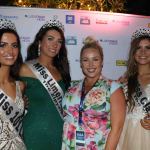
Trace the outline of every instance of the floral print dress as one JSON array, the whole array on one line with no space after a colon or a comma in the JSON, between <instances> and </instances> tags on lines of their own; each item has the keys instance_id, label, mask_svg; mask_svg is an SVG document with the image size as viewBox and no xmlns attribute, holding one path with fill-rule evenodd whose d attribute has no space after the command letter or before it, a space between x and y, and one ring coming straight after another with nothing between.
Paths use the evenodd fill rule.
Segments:
<instances>
[{"instance_id":1,"label":"floral print dress","mask_svg":"<svg viewBox=\"0 0 150 150\"><path fill-rule=\"evenodd\" d=\"M78 122L79 117L79 113L78 113L82 89L83 80L77 81L72 82L70 87L66 93L64 97L62 105L65 115L66 115L64 119L65 120L63 130L63 135L62 150L104 150L106 141L111 128L110 123L110 97L111 93L110 90L112 81L103 78L103 79L98 80L93 87L86 95L84 101L84 105L83 103L84 110L82 114L82 118L83 122L82 127L85 133L85 144L84 148L79 149L76 147L75 138L76 129L79 127Z\"/></svg>"}]
</instances>

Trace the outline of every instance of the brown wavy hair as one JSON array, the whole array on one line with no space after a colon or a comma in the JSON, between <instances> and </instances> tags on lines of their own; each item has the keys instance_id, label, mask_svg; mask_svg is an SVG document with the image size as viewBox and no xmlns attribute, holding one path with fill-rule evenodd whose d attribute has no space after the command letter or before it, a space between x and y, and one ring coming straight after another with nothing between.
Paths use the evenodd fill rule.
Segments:
<instances>
[{"instance_id":1,"label":"brown wavy hair","mask_svg":"<svg viewBox=\"0 0 150 150\"><path fill-rule=\"evenodd\" d=\"M132 40L131 43L129 54L128 60L127 63L127 70L126 74L128 81L128 87L127 98L127 102L129 109L129 111L132 111L135 105L134 99L132 97L133 93L134 93L136 88L138 85L138 76L139 74L138 69L138 65L134 57L135 54L139 46L139 43L143 40L145 39L150 41L150 36L142 36L138 38Z\"/></svg>"}]
</instances>

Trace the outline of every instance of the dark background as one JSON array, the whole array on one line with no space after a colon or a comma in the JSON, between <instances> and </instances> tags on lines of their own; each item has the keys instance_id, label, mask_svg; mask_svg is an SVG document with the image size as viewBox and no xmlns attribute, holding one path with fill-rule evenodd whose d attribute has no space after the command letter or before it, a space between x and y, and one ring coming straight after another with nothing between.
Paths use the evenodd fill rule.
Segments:
<instances>
[{"instance_id":1,"label":"dark background","mask_svg":"<svg viewBox=\"0 0 150 150\"><path fill-rule=\"evenodd\" d=\"M132 14L143 15L150 16L150 0L126 0L125 8L127 11L127 13Z\"/></svg>"},{"instance_id":2,"label":"dark background","mask_svg":"<svg viewBox=\"0 0 150 150\"><path fill-rule=\"evenodd\" d=\"M150 16L150 0L126 0L125 6L126 12L124 12L128 14L132 14L141 15ZM0 5L3 6L9 6L12 2L14 0L0 0Z\"/></svg>"}]
</instances>

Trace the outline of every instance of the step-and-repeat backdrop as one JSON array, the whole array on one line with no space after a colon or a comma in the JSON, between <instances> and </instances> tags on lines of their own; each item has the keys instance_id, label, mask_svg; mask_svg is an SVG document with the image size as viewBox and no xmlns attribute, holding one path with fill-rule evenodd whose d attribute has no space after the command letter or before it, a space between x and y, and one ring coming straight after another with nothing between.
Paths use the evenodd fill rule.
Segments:
<instances>
[{"instance_id":1,"label":"step-and-repeat backdrop","mask_svg":"<svg viewBox=\"0 0 150 150\"><path fill-rule=\"evenodd\" d=\"M0 18L4 18L12 20L16 24L17 30L19 34L21 39L22 49L22 54L24 59L26 57L26 53L27 47L33 40L35 35L43 24L47 21L55 18L62 22L65 27L66 44L68 51L68 56L70 63L71 73L72 79L81 79L83 76L82 72L80 68L79 60L81 47L83 46L83 41L86 36L92 36L96 38L100 43L103 48L104 54L104 61L103 74L107 77L112 79L116 79L124 73L126 69L126 62L132 33L137 29L142 28L150 28L150 16L128 15L130 14L113 13L93 11L70 10L54 9L32 8L7 7L0 7Z\"/></svg>"}]
</instances>

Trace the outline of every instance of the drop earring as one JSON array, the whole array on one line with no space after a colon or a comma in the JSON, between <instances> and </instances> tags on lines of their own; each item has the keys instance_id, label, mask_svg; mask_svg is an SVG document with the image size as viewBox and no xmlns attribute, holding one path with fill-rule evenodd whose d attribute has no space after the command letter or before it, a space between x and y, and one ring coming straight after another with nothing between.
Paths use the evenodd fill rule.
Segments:
<instances>
[{"instance_id":1,"label":"drop earring","mask_svg":"<svg viewBox=\"0 0 150 150\"><path fill-rule=\"evenodd\" d=\"M59 58L59 53L57 56L58 60Z\"/></svg>"},{"instance_id":2,"label":"drop earring","mask_svg":"<svg viewBox=\"0 0 150 150\"><path fill-rule=\"evenodd\" d=\"M41 47L39 43L38 48L38 57L40 54L41 49L40 51L40 49Z\"/></svg>"}]
</instances>

